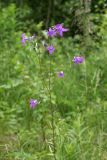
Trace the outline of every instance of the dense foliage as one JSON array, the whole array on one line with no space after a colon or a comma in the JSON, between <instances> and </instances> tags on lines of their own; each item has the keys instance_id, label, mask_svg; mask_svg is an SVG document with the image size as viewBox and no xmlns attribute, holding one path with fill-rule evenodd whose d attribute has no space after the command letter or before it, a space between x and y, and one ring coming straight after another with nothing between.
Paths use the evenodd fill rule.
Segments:
<instances>
[{"instance_id":1,"label":"dense foliage","mask_svg":"<svg viewBox=\"0 0 107 160\"><path fill-rule=\"evenodd\" d=\"M55 154L57 160L107 160L107 77L107 53L106 55L107 47L107 8L107 0L84 0L86 1L78 0L38 0L40 1L34 0L4 0L0 2L0 76L1 74L0 83L0 160L55 160L53 156L52 125L51 127L51 112L49 106L49 98L45 88L42 86L47 86L48 78L47 79L49 63L47 52L41 47L41 54L34 48L32 49L29 43L25 46L22 46L21 41L21 36L23 32L30 36L31 34L36 33L37 37L41 36L40 41L43 39L47 40L45 33L45 31L48 27L57 23L62 23L69 28L69 32L62 38L52 39L52 43L56 48L55 53L52 58L52 69L53 73L52 86L52 102L54 109L55 146ZM85 63L76 66L72 61L73 57L80 55L85 56ZM30 109L29 104L29 100L36 97L41 103L33 110ZM64 70L64 79L59 79L54 74L59 70ZM41 71L39 65L38 54L41 56Z\"/></svg>"}]
</instances>

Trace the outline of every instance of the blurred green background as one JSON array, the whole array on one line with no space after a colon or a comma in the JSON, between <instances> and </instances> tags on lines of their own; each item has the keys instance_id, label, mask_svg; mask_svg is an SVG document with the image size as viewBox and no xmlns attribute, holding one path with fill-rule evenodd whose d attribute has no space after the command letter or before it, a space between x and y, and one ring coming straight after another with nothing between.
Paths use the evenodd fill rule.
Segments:
<instances>
[{"instance_id":1,"label":"blurred green background","mask_svg":"<svg viewBox=\"0 0 107 160\"><path fill-rule=\"evenodd\" d=\"M44 50L42 48L41 60L42 58L42 74L40 75L38 56L38 51L32 50L29 44L23 47L21 43L21 37L22 33L26 33L28 35L32 35L34 32L37 36L41 35L42 38L46 39L43 31L48 29L49 27L58 23L63 23L66 28L69 28L69 32L65 33L64 37L53 39L52 42L56 48L55 53L52 58L52 69L53 73L52 84L52 101L54 109L55 142L56 148L56 160L107 160L107 0L28 0L1 0L0 3L0 160L54 160L53 155L52 133L51 126L51 113L49 107L49 98L47 94L46 88L44 88L40 77L43 76L44 82L47 86L47 77L49 61ZM42 103L40 103L36 109L32 111L29 107L29 102L30 98L42 99ZM85 63L80 65L74 65L72 62L73 57L78 55L85 56ZM59 79L54 75L58 70L63 70L65 75L63 79Z\"/></svg>"}]
</instances>

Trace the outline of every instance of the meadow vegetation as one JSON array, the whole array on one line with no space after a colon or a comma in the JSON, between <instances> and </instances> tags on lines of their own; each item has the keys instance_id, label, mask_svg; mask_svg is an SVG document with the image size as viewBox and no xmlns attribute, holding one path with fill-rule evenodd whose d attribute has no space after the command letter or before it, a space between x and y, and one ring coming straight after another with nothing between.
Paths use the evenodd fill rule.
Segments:
<instances>
[{"instance_id":1,"label":"meadow vegetation","mask_svg":"<svg viewBox=\"0 0 107 160\"><path fill-rule=\"evenodd\" d=\"M25 6L23 9L12 3L7 4L6 6L2 5L0 12L0 160L107 160L107 16L106 1L97 1L92 7L88 14L82 9L79 10L80 3L76 0L74 6L74 1L69 0L69 3L65 3L59 6L56 0L56 8L59 7L59 11L56 15L56 20L53 15L49 17L50 23L47 18L46 24L42 21L40 17L35 18L29 7ZM50 41L55 47L55 51L51 57L51 93L51 101L53 109L53 125L52 123L52 111L50 107L50 99L47 90L49 80L48 76L49 72L49 57L47 52L43 47L39 49L37 45L28 42L25 46L22 45L21 40L21 36L24 32L29 36L35 33L41 43L44 43L43 39L48 41L45 30L57 23L63 23L65 27L69 28L69 32L65 33L63 38L54 38ZM73 56L81 56L85 57L85 62L78 65L73 63ZM32 98L37 99L40 103L33 109L30 108L29 102ZM76 8L76 16L73 18L73 11L70 17L70 5ZM64 71L64 77L59 79L56 73L59 71ZM61 13L65 15L65 20L61 19ZM70 20L77 21L77 22L70 25ZM54 125L54 143L53 140L53 127ZM45 17L45 13L41 16ZM105 8L102 8L103 4Z\"/></svg>"}]
</instances>

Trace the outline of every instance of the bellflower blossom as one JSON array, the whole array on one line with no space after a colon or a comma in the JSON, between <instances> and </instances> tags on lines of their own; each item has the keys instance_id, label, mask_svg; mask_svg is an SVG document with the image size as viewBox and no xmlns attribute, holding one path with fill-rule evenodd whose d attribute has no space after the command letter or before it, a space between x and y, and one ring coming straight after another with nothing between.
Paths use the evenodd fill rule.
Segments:
<instances>
[{"instance_id":1,"label":"bellflower blossom","mask_svg":"<svg viewBox=\"0 0 107 160\"><path fill-rule=\"evenodd\" d=\"M72 61L76 64L79 64L84 62L84 57L76 56L78 57L74 57Z\"/></svg>"},{"instance_id":2,"label":"bellflower blossom","mask_svg":"<svg viewBox=\"0 0 107 160\"><path fill-rule=\"evenodd\" d=\"M27 39L28 41L28 36L27 38L23 32L22 37L22 41L21 39L22 45L25 45L26 41Z\"/></svg>"},{"instance_id":3,"label":"bellflower blossom","mask_svg":"<svg viewBox=\"0 0 107 160\"><path fill-rule=\"evenodd\" d=\"M64 73L65 72L61 71L57 73L57 75L59 78L63 78L64 77Z\"/></svg>"},{"instance_id":4,"label":"bellflower blossom","mask_svg":"<svg viewBox=\"0 0 107 160\"><path fill-rule=\"evenodd\" d=\"M47 47L48 52L51 54L54 52L55 48L54 49L53 45L51 45Z\"/></svg>"},{"instance_id":5,"label":"bellflower blossom","mask_svg":"<svg viewBox=\"0 0 107 160\"><path fill-rule=\"evenodd\" d=\"M66 32L70 29L64 28L62 24L58 24L54 26L55 31L56 29L57 34L61 36L62 37L63 36L63 32Z\"/></svg>"},{"instance_id":6,"label":"bellflower blossom","mask_svg":"<svg viewBox=\"0 0 107 160\"><path fill-rule=\"evenodd\" d=\"M49 37L53 37L56 36L56 32L53 28L49 28L48 32L47 33Z\"/></svg>"},{"instance_id":7,"label":"bellflower blossom","mask_svg":"<svg viewBox=\"0 0 107 160\"><path fill-rule=\"evenodd\" d=\"M29 41L32 41L35 37L35 35L34 35L30 37L27 37L23 32L22 37L22 41L21 39L22 45L26 45L25 44L27 40Z\"/></svg>"},{"instance_id":8,"label":"bellflower blossom","mask_svg":"<svg viewBox=\"0 0 107 160\"><path fill-rule=\"evenodd\" d=\"M37 106L38 102L37 100L33 99L31 99L30 102L30 108L35 108Z\"/></svg>"},{"instance_id":9,"label":"bellflower blossom","mask_svg":"<svg viewBox=\"0 0 107 160\"><path fill-rule=\"evenodd\" d=\"M53 37L57 35L60 35L62 37L63 36L63 32L66 32L70 29L64 28L62 24L55 24L57 25L53 26L53 28L49 28L48 32L47 33L49 37Z\"/></svg>"}]
</instances>

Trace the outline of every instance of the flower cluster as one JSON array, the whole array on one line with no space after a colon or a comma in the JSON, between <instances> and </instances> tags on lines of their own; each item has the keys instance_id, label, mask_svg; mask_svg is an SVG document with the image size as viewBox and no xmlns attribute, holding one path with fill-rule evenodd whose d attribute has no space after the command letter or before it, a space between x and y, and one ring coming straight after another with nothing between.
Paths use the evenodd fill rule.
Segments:
<instances>
[{"instance_id":1,"label":"flower cluster","mask_svg":"<svg viewBox=\"0 0 107 160\"><path fill-rule=\"evenodd\" d=\"M47 34L49 38L57 37L58 36L63 37L64 32L70 31L69 30L68 28L65 28L64 29L63 24L56 24L56 25L51 27L51 28L48 29ZM50 55L52 55L54 53L55 49L55 47L51 44L47 44L43 41L44 46ZM31 36L32 37L27 37L24 32L22 35L22 40L21 38L22 45L25 45L26 43L26 41L33 41L35 37L35 35ZM80 56L75 56L72 61L76 64L80 64L84 62L85 58L84 60L84 57ZM30 108L32 108L32 109L36 107L38 105L38 101L35 99L31 99L30 102ZM57 71L57 77L60 78L64 78L64 73L63 71L59 71L58 73Z\"/></svg>"},{"instance_id":2,"label":"flower cluster","mask_svg":"<svg viewBox=\"0 0 107 160\"><path fill-rule=\"evenodd\" d=\"M49 29L47 33L49 37L53 37L58 35L62 37L64 32L66 32L70 30L66 28L64 28L62 24L56 24L56 25L50 28Z\"/></svg>"},{"instance_id":3,"label":"flower cluster","mask_svg":"<svg viewBox=\"0 0 107 160\"><path fill-rule=\"evenodd\" d=\"M69 30L66 28L64 28L62 24L56 24L56 25L50 28L49 29L47 32L48 37L52 37L51 38L58 35L61 37L63 36L63 32L67 32ZM51 54L53 53L55 49L53 45L49 45L47 48L47 49L50 55Z\"/></svg>"}]
</instances>

